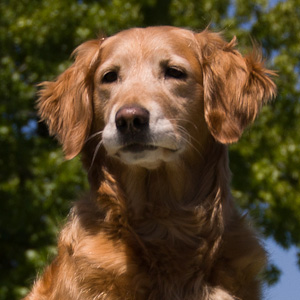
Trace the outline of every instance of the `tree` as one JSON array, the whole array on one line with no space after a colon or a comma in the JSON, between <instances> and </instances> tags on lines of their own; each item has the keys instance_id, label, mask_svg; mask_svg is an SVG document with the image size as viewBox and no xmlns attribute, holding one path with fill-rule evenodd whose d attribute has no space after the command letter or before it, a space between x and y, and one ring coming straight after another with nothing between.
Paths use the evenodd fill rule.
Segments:
<instances>
[{"instance_id":1,"label":"tree","mask_svg":"<svg viewBox=\"0 0 300 300\"><path fill-rule=\"evenodd\" d=\"M73 200L87 188L86 176L82 170L79 159L65 162L60 149L54 140L48 137L47 129L38 120L34 107L36 96L36 84L44 80L52 80L70 64L69 55L77 45L86 40L96 37L101 31L109 35L127 27L163 24L187 27L199 30L209 25L212 30L222 31L229 40L235 34L242 48L247 49L253 35L262 46L264 54L270 58L270 67L278 71L278 98L273 104L266 107L252 129L246 132L239 143L231 147L231 167L233 171L233 192L241 208L253 216L256 224L265 236L274 238L284 248L294 245L300 248L300 170L300 138L299 134L300 102L299 78L300 68L299 56L300 40L300 0L290 0L270 6L267 0L244 1L197 0L104 0L100 1L42 0L7 1L2 0L0 4L0 41L1 49L0 72L0 196L1 200L0 219L0 299L17 299L26 293L35 275L55 253L57 230L66 215ZM269 266L269 281L276 281L276 268Z\"/></svg>"}]
</instances>

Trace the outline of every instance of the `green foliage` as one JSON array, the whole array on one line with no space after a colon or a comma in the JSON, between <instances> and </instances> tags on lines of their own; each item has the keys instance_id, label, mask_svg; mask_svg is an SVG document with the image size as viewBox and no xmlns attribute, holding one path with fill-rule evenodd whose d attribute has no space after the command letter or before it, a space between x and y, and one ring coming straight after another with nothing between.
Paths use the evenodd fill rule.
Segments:
<instances>
[{"instance_id":1,"label":"green foliage","mask_svg":"<svg viewBox=\"0 0 300 300\"><path fill-rule=\"evenodd\" d=\"M247 131L239 143L232 146L230 155L233 174L234 195L243 209L253 216L256 224L267 237L272 237L285 248L295 245L300 248L300 134L300 84L299 80L300 64L300 0L288 0L271 6L267 0L242 1L202 0L111 0L94 1L48 0L1 0L0 5L0 157L0 197L1 201L0 218L0 299L18 299L26 293L36 274L55 253L55 247L57 231L71 204L87 187L86 176L82 170L79 159L65 162L57 144L49 137L44 125L38 122L34 106L36 95L36 83L45 80L52 80L70 64L69 57L74 48L84 41L103 33L110 35L122 29L135 26L167 24L200 30L208 26L215 30L222 30L228 39L236 35L242 48L249 46L252 35L263 47L263 51L270 59L270 67L278 70L278 99L273 104L266 107L252 129ZM280 272L272 265L266 272L270 283L276 282Z\"/></svg>"},{"instance_id":2,"label":"green foliage","mask_svg":"<svg viewBox=\"0 0 300 300\"><path fill-rule=\"evenodd\" d=\"M239 173L243 167L242 174L248 174L245 178L241 176L235 178L236 195L245 209L249 209L261 227L265 235L272 237L286 249L292 245L300 246L300 185L300 173L299 169L300 157L300 138L299 134L300 126L300 83L299 79L300 65L299 57L300 49L300 19L299 0L291 0L278 4L268 12L255 14L257 19L250 32L263 44L265 52L270 56L274 68L278 71L279 77L277 81L278 89L278 97L273 104L263 109L263 112L250 132L236 145L232 149L233 171ZM237 160L241 163L236 164Z\"/></svg>"}]
</instances>

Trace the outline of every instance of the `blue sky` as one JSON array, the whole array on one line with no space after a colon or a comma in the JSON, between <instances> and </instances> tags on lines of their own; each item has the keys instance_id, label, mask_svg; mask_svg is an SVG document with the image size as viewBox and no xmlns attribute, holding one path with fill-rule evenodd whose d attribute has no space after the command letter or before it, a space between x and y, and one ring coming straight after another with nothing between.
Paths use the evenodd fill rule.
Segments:
<instances>
[{"instance_id":1,"label":"blue sky","mask_svg":"<svg viewBox=\"0 0 300 300\"><path fill-rule=\"evenodd\" d=\"M270 239L266 242L265 246L270 256L271 261L279 267L282 271L281 279L278 283L270 288L266 287L264 293L264 300L300 300L300 270L297 266L296 259L297 261L296 252L297 252L295 247L287 251L277 245L274 241Z\"/></svg>"}]
</instances>

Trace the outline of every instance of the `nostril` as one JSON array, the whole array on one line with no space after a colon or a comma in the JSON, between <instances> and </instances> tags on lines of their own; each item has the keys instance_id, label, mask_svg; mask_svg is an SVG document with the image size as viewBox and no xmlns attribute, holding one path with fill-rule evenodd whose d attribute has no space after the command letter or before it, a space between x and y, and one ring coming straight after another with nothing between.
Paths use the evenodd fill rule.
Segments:
<instances>
[{"instance_id":1,"label":"nostril","mask_svg":"<svg viewBox=\"0 0 300 300\"><path fill-rule=\"evenodd\" d=\"M126 130L127 128L127 124L126 120L122 117L117 119L116 120L116 126L118 130Z\"/></svg>"},{"instance_id":2,"label":"nostril","mask_svg":"<svg viewBox=\"0 0 300 300\"><path fill-rule=\"evenodd\" d=\"M135 128L139 128L148 123L145 121L146 120L139 117L137 117L133 119L133 127Z\"/></svg>"},{"instance_id":3,"label":"nostril","mask_svg":"<svg viewBox=\"0 0 300 300\"><path fill-rule=\"evenodd\" d=\"M149 115L150 117L149 111L141 107L137 106L134 106L130 107L123 107L117 111L115 118L115 123L118 130L123 133L136 131L140 131L149 126Z\"/></svg>"}]
</instances>

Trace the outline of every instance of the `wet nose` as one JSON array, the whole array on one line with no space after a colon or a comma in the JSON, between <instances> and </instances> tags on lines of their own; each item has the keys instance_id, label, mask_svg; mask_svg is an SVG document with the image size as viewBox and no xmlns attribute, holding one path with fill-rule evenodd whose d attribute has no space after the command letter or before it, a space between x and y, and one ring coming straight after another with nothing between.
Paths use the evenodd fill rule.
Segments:
<instances>
[{"instance_id":1,"label":"wet nose","mask_svg":"<svg viewBox=\"0 0 300 300\"><path fill-rule=\"evenodd\" d=\"M139 132L144 130L149 127L149 123L150 115L149 111L144 108L137 106L131 106L129 107L123 107L118 110L115 117L115 122L117 129L120 133L125 134L131 132Z\"/></svg>"}]
</instances>

